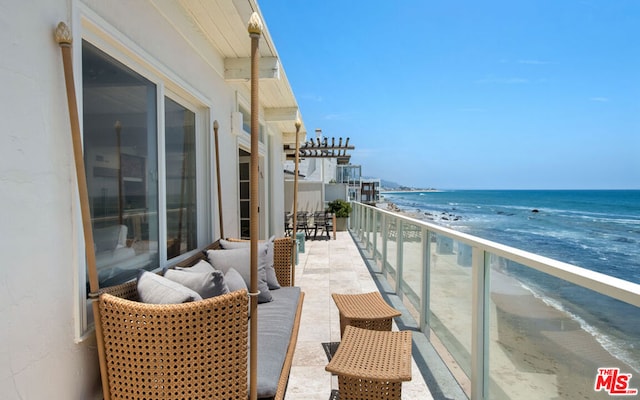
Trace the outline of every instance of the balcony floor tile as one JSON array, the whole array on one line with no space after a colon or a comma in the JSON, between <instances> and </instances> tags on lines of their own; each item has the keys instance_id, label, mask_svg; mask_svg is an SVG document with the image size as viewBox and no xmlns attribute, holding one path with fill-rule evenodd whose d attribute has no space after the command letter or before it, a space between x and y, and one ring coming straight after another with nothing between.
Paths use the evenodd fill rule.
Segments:
<instances>
[{"instance_id":1,"label":"balcony floor tile","mask_svg":"<svg viewBox=\"0 0 640 400\"><path fill-rule=\"evenodd\" d=\"M297 346L289 381L286 398L291 399L329 400L332 390L338 389L337 377L324 370L328 362L321 343L340 341L339 317L337 309L331 298L331 293L363 293L378 290L359 251L348 232L337 232L337 240L309 240L305 242L305 252L298 255L298 264L296 268L296 286L300 286L305 293L305 299ZM412 381L403 383L403 399L407 400L416 399L425 400L433 399L415 362L412 364ZM394 330L398 329L394 322Z\"/></svg>"}]
</instances>

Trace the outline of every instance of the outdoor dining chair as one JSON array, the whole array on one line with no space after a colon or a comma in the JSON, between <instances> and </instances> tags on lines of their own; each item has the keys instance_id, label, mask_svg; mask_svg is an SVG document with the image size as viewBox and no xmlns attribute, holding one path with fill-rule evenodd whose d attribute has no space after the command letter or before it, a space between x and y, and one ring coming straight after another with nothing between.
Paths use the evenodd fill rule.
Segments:
<instances>
[{"instance_id":1,"label":"outdoor dining chair","mask_svg":"<svg viewBox=\"0 0 640 400\"><path fill-rule=\"evenodd\" d=\"M285 236L291 236L293 228L293 216L291 212L285 212L284 217L284 226Z\"/></svg>"},{"instance_id":2,"label":"outdoor dining chair","mask_svg":"<svg viewBox=\"0 0 640 400\"><path fill-rule=\"evenodd\" d=\"M330 235L329 220L325 211L317 211L313 213L314 235L314 240L317 239L318 231L319 230L326 232L327 239L330 239Z\"/></svg>"},{"instance_id":3,"label":"outdoor dining chair","mask_svg":"<svg viewBox=\"0 0 640 400\"><path fill-rule=\"evenodd\" d=\"M296 230L299 231L304 231L305 233L305 238L309 238L310 236L310 231L311 227L309 223L309 218L310 216L308 212L304 211L299 211L296 216L297 221L296 222Z\"/></svg>"}]
</instances>

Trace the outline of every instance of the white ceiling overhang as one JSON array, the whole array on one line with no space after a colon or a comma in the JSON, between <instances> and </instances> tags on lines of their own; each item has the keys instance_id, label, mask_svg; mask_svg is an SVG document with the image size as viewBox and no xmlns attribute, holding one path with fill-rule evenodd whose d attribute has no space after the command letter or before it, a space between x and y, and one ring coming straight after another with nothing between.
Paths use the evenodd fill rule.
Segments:
<instances>
[{"instance_id":1,"label":"white ceiling overhang","mask_svg":"<svg viewBox=\"0 0 640 400\"><path fill-rule=\"evenodd\" d=\"M263 17L255 0L151 0L154 5L174 27L209 64L230 84L244 86L246 92L250 91L250 70L251 40L248 33L247 24L252 13L257 12L262 20L263 29L259 47L260 59L260 68L259 99L265 121L283 135L284 144L295 143L295 122L298 118L302 121L296 100ZM304 142L307 134L303 124L300 130L300 141Z\"/></svg>"}]
</instances>

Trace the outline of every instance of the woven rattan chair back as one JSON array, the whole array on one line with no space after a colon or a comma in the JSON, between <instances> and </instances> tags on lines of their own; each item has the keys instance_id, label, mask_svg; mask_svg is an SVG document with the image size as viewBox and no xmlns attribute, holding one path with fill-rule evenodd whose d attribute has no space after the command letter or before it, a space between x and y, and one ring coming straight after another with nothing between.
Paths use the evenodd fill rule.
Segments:
<instances>
[{"instance_id":1,"label":"woven rattan chair back","mask_svg":"<svg viewBox=\"0 0 640 400\"><path fill-rule=\"evenodd\" d=\"M181 304L146 304L122 298L107 293L100 295L101 335L103 339L108 373L110 399L146 400L165 399L248 399L247 373L248 301L247 292L243 290L205 300ZM129 297L136 297L136 294L123 288Z\"/></svg>"}]
</instances>

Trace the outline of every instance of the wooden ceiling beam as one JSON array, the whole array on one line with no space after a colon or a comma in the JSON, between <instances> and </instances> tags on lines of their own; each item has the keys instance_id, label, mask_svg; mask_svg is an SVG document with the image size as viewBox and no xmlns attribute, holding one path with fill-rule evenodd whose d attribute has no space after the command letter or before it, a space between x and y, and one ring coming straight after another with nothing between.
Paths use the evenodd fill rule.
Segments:
<instances>
[{"instance_id":1,"label":"wooden ceiling beam","mask_svg":"<svg viewBox=\"0 0 640 400\"><path fill-rule=\"evenodd\" d=\"M224 58L224 76L226 81L247 81L250 79L251 67L251 59L248 57L241 58ZM280 79L280 64L278 58L274 57L261 57L259 67L259 79Z\"/></svg>"},{"instance_id":2,"label":"wooden ceiling beam","mask_svg":"<svg viewBox=\"0 0 640 400\"><path fill-rule=\"evenodd\" d=\"M296 121L299 116L297 107L283 107L279 108L264 108L264 120L267 122L275 122Z\"/></svg>"}]
</instances>

